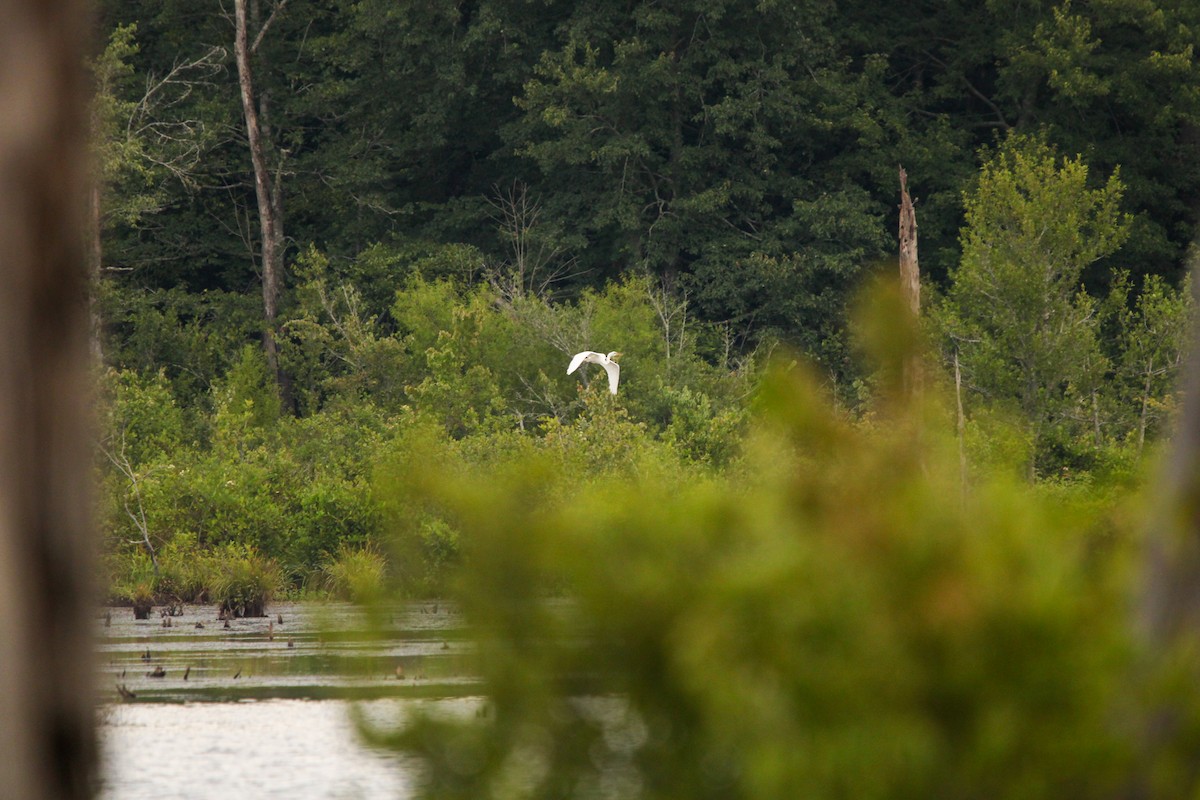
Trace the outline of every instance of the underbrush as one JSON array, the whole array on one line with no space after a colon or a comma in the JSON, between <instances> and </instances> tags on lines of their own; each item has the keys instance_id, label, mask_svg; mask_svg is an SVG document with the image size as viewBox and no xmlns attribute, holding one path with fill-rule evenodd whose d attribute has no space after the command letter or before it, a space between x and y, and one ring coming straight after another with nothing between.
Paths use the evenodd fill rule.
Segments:
<instances>
[{"instance_id":1,"label":"underbrush","mask_svg":"<svg viewBox=\"0 0 1200 800\"><path fill-rule=\"evenodd\" d=\"M110 554L106 557L107 577L106 600L111 605L132 606L143 619L154 606L169 607L184 603L216 605L220 613L236 617L261 616L272 601L279 599L338 599L366 603L381 598L388 587L389 564L384 554L372 547L359 548L343 545L333 554L327 556L318 569L287 571L280 563L252 546L229 544L213 548L198 547L189 536L179 536L157 554L157 566L143 550L120 554Z\"/></svg>"}]
</instances>

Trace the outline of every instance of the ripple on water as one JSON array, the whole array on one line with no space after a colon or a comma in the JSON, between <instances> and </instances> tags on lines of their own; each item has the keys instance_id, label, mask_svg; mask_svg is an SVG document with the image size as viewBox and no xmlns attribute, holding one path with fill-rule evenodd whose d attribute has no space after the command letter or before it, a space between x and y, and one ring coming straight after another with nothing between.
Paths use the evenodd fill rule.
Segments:
<instances>
[{"instance_id":1,"label":"ripple on water","mask_svg":"<svg viewBox=\"0 0 1200 800\"><path fill-rule=\"evenodd\" d=\"M294 800L309 798L404 798L413 796L416 766L413 761L363 747L349 718L349 704L343 701L269 700L237 703L164 703L115 705L104 710L100 724L104 778L101 800L136 800L143 798L188 800L285 797ZM398 720L406 700L379 700L362 704L369 717Z\"/></svg>"}]
</instances>

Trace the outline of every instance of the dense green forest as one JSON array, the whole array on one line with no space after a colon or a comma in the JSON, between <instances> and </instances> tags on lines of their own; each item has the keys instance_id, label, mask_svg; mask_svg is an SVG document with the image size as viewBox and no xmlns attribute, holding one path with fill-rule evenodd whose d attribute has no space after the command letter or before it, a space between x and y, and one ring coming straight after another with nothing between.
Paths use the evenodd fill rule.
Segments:
<instances>
[{"instance_id":1,"label":"dense green forest","mask_svg":"<svg viewBox=\"0 0 1200 800\"><path fill-rule=\"evenodd\" d=\"M94 344L101 371L101 506L113 597L201 599L216 591L213 564L236 564L253 580L280 590L351 590L357 579L388 573L410 594L438 593L461 554L460 532L445 516L379 491L381 473L419 442L438 439L474 468L527 452L549 457L579 484L656 465L682 480L748 479L754 468L745 444L766 364L807 362L836 414L863 427L875 424L882 379L860 347L871 323L853 324L853 310L868 277L895 274L899 164L909 173L920 232L928 386L948 397L943 423L957 434L965 482L1000 468L1041 486L1080 487L1096 496L1130 483L1171 416L1191 301L1185 274L1200 215L1200 6L1190 2L993 2L917 5L869 2L428 2L253 0L231 4L169 1L98 4L93 121L98 178L91 202ZM613 399L593 372L565 375L571 353L622 350L622 389ZM384 548L384 531L403 529L400 553Z\"/></svg>"}]
</instances>

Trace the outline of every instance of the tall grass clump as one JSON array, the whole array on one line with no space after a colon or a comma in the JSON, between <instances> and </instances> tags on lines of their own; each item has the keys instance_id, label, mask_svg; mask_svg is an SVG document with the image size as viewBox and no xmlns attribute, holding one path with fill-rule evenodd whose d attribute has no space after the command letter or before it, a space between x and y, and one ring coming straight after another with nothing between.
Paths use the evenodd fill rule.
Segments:
<instances>
[{"instance_id":1,"label":"tall grass clump","mask_svg":"<svg viewBox=\"0 0 1200 800\"><path fill-rule=\"evenodd\" d=\"M323 589L334 597L359 603L368 603L379 600L385 591L387 569L386 558L372 547L357 548L343 544L334 555L329 557L321 569L321 584Z\"/></svg>"},{"instance_id":2,"label":"tall grass clump","mask_svg":"<svg viewBox=\"0 0 1200 800\"><path fill-rule=\"evenodd\" d=\"M209 578L211 600L218 605L219 610L224 616L245 617L264 617L267 605L284 588L284 575L278 564L249 545L227 545L215 550L209 558L213 570Z\"/></svg>"},{"instance_id":3,"label":"tall grass clump","mask_svg":"<svg viewBox=\"0 0 1200 800\"><path fill-rule=\"evenodd\" d=\"M112 553L105 554L102 561L105 594L109 603L117 605L132 605L136 619L147 619L156 597L155 590L157 579L153 563L145 552L140 550L118 554Z\"/></svg>"},{"instance_id":4,"label":"tall grass clump","mask_svg":"<svg viewBox=\"0 0 1200 800\"><path fill-rule=\"evenodd\" d=\"M161 602L192 603L208 602L210 591L210 580L221 572L220 568L196 545L194 536L189 534L177 534L159 552L159 574L156 586L156 594Z\"/></svg>"},{"instance_id":5,"label":"tall grass clump","mask_svg":"<svg viewBox=\"0 0 1200 800\"><path fill-rule=\"evenodd\" d=\"M143 552L139 551L114 564L113 584L110 589L110 595L119 602L127 602L131 605L135 619L147 619L157 596L158 575L150 557Z\"/></svg>"}]
</instances>

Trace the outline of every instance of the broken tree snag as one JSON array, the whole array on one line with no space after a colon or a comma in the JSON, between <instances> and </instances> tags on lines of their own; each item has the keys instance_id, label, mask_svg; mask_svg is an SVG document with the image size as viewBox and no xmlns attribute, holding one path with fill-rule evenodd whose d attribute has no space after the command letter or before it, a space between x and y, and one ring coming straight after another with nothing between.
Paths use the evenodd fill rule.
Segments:
<instances>
[{"instance_id":1,"label":"broken tree snag","mask_svg":"<svg viewBox=\"0 0 1200 800\"><path fill-rule=\"evenodd\" d=\"M920 278L917 242L917 226L914 207L907 189L907 174L903 167L899 167L899 174L901 193L899 232L900 249L899 254L899 264L902 289L910 309L915 316L920 314Z\"/></svg>"},{"instance_id":2,"label":"broken tree snag","mask_svg":"<svg viewBox=\"0 0 1200 800\"><path fill-rule=\"evenodd\" d=\"M907 189L907 174L903 167L899 167L901 194L899 225L899 264L902 294L913 318L914 326L920 314L920 277L917 250L917 226L914 207ZM910 397L920 394L922 383L922 375L919 351L915 348L904 366L904 385Z\"/></svg>"},{"instance_id":3,"label":"broken tree snag","mask_svg":"<svg viewBox=\"0 0 1200 800\"><path fill-rule=\"evenodd\" d=\"M0 248L5 283L0 295L0 609L0 796L33 800L57 800L92 797L97 786L91 626L94 618L92 535L89 517L90 432L87 425L88 334L86 236L87 168L86 40L93 18L86 3L75 0L0 0Z\"/></svg>"}]
</instances>

